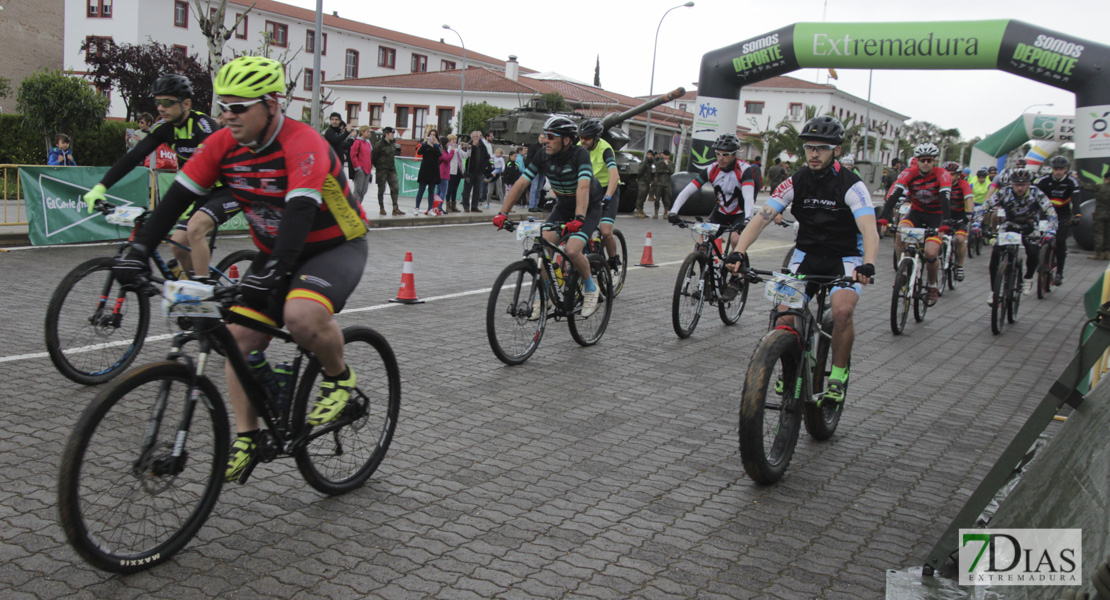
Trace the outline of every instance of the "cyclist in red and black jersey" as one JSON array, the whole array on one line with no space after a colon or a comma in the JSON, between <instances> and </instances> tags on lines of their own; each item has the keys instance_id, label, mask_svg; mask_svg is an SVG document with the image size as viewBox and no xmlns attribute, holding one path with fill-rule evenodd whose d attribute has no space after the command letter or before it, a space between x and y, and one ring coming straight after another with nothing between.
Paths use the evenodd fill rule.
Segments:
<instances>
[{"instance_id":1,"label":"cyclist in red and black jersey","mask_svg":"<svg viewBox=\"0 0 1110 600\"><path fill-rule=\"evenodd\" d=\"M1072 197L1080 188L1078 181L1068 173L1070 166L1070 161L1064 155L1053 156L1049 163L1052 169L1052 173L1037 179L1034 184L1039 189L1047 196L1055 209L1059 224L1057 231L1055 248L1057 269L1054 285L1062 285L1065 260L1067 256L1067 242L1072 224L1078 224L1081 214L1078 209L1072 201Z\"/></svg>"},{"instance_id":2,"label":"cyclist in red and black jersey","mask_svg":"<svg viewBox=\"0 0 1110 600\"><path fill-rule=\"evenodd\" d=\"M970 184L966 179L958 163L954 161L949 161L944 163L943 167L950 175L952 182L950 193L951 204L950 208L951 220L951 227L955 231L954 242L956 253L956 268L955 275L956 281L964 281L965 276L964 265L967 249L967 232L974 206L974 193Z\"/></svg>"},{"instance_id":3,"label":"cyclist in red and black jersey","mask_svg":"<svg viewBox=\"0 0 1110 600\"><path fill-rule=\"evenodd\" d=\"M716 161L710 164L704 170L699 170L693 181L682 190L675 201L668 218L672 224L680 223L681 219L677 214L686 201L707 182L712 184L717 203L709 217L709 222L729 226L744 222L754 214L755 208L754 204L756 187L754 173L755 169L750 165L737 159L736 154L740 147L740 140L735 134L727 133L719 136L712 146L716 154ZM735 245L739 239L739 231L733 231L731 244Z\"/></svg>"},{"instance_id":4,"label":"cyclist in red and black jersey","mask_svg":"<svg viewBox=\"0 0 1110 600\"><path fill-rule=\"evenodd\" d=\"M312 127L285 117L275 94L285 93L284 67L275 60L247 56L230 61L219 71L214 84L228 126L212 136L178 176L126 254L117 259L112 271L125 283L149 271L147 252L195 198L202 196L219 180L225 184L245 211L259 255L239 284L247 306L234 309L275 325L283 320L296 342L319 358L325 375L320 394L306 421L313 426L333 421L345 407L356 382L355 373L345 364L342 333L332 314L340 311L360 280L367 257L365 214L353 196L338 156ZM259 422L230 364L225 369L239 436L235 442L225 477L234 481L254 459ZM257 331L232 325L230 329L244 355L268 347L269 337Z\"/></svg>"},{"instance_id":5,"label":"cyclist in red and black jersey","mask_svg":"<svg viewBox=\"0 0 1110 600\"><path fill-rule=\"evenodd\" d=\"M911 201L910 211L899 223L899 227L933 228L944 234L949 232L951 178L946 170L935 168L939 150L933 143L922 143L914 149L914 163L899 176L877 223L885 230L894 206L903 195L907 195ZM938 236L927 237L924 249L924 258L928 275L928 305L934 305L939 295L937 285L938 257L941 241ZM895 237L895 256L901 255L902 247L900 235Z\"/></svg>"}]
</instances>

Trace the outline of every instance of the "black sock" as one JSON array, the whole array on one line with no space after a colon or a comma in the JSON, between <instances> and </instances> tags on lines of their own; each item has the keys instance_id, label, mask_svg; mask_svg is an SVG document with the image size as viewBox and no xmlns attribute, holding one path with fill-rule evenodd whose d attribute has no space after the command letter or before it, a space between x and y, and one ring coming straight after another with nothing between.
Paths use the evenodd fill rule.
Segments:
<instances>
[{"instance_id":1,"label":"black sock","mask_svg":"<svg viewBox=\"0 0 1110 600\"><path fill-rule=\"evenodd\" d=\"M236 437L244 437L250 439L252 442L255 441L260 433L260 429L255 429L250 431L244 432L238 432Z\"/></svg>"},{"instance_id":2,"label":"black sock","mask_svg":"<svg viewBox=\"0 0 1110 600\"><path fill-rule=\"evenodd\" d=\"M350 371L349 367L345 363L345 367L344 372L339 375L333 377L329 376L325 373L324 378L329 380L336 381L342 380L346 379L350 377Z\"/></svg>"}]
</instances>

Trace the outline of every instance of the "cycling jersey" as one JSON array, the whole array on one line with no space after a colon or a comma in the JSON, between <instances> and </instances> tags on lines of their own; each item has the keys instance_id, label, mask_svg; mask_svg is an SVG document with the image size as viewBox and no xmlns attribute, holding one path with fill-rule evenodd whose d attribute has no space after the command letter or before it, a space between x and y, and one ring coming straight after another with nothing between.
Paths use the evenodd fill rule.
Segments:
<instances>
[{"instance_id":1,"label":"cycling jersey","mask_svg":"<svg viewBox=\"0 0 1110 600\"><path fill-rule=\"evenodd\" d=\"M209 138L201 149L174 180L194 194L203 195L219 180L225 183L243 208L256 246L267 254L274 252L286 210L304 202L311 203L311 211L299 206L295 212L305 214L310 222L302 248L299 243L292 244L290 256L274 257L291 261L299 256L305 258L364 235L366 231L365 214L357 200L352 198L342 163L326 141L309 125L283 117L272 140L258 149L248 149L234 140L229 130L221 130Z\"/></svg>"},{"instance_id":2,"label":"cycling jersey","mask_svg":"<svg viewBox=\"0 0 1110 600\"><path fill-rule=\"evenodd\" d=\"M980 183L978 179L978 176L977 176L968 181L973 191L974 201L975 205L981 205L986 199L990 187L991 181L986 178Z\"/></svg>"},{"instance_id":3,"label":"cycling jersey","mask_svg":"<svg viewBox=\"0 0 1110 600\"><path fill-rule=\"evenodd\" d=\"M600 184L595 176L589 151L580 146L571 146L552 156L545 151L537 152L535 156L530 156L528 164L521 176L530 182L540 175L546 176L559 202L576 202L578 181L585 179L590 181L589 205L600 203L604 194Z\"/></svg>"},{"instance_id":4,"label":"cycling jersey","mask_svg":"<svg viewBox=\"0 0 1110 600\"><path fill-rule=\"evenodd\" d=\"M966 216L966 209L965 200L972 197L974 193L972 188L967 180L960 178L952 184L950 191L950 201L951 199L950 211L952 219L963 218Z\"/></svg>"},{"instance_id":5,"label":"cycling jersey","mask_svg":"<svg viewBox=\"0 0 1110 600\"><path fill-rule=\"evenodd\" d=\"M613 150L610 144L604 140L598 139L593 150L589 150L594 175L603 189L607 189L609 182L609 168L617 168Z\"/></svg>"},{"instance_id":6,"label":"cycling jersey","mask_svg":"<svg viewBox=\"0 0 1110 600\"><path fill-rule=\"evenodd\" d=\"M1026 232L1031 231L1039 219L1049 220L1053 229L1059 227L1056 212L1047 196L1037 187L1031 186L1027 194L1020 198L1015 195L1012 187L1003 188L984 204L985 215L998 206L1005 210L1005 222L1015 225L1022 226Z\"/></svg>"},{"instance_id":7,"label":"cycling jersey","mask_svg":"<svg viewBox=\"0 0 1110 600\"><path fill-rule=\"evenodd\" d=\"M1074 206L1070 199L1079 189L1079 183L1074 177L1067 175L1060 179L1056 179L1050 174L1037 179L1034 185L1046 195L1056 210L1058 217L1062 219L1070 219L1074 211Z\"/></svg>"},{"instance_id":8,"label":"cycling jersey","mask_svg":"<svg viewBox=\"0 0 1110 600\"><path fill-rule=\"evenodd\" d=\"M807 166L801 168L778 186L766 204L781 214L793 202L792 213L799 224L796 242L796 247L806 253L816 256L832 256L839 257L862 256L862 235L856 222L857 218L875 214L869 192L863 182L858 176L834 162L832 167L819 174L813 171Z\"/></svg>"},{"instance_id":9,"label":"cycling jersey","mask_svg":"<svg viewBox=\"0 0 1110 600\"><path fill-rule=\"evenodd\" d=\"M949 217L950 208L951 176L946 170L939 168L934 168L926 174L921 173L916 165L903 171L897 179L884 208L882 217L886 219L897 200L903 195L907 195L911 201L911 208L921 213L942 214L945 219Z\"/></svg>"},{"instance_id":10,"label":"cycling jersey","mask_svg":"<svg viewBox=\"0 0 1110 600\"><path fill-rule=\"evenodd\" d=\"M154 124L149 134L137 144L135 148L120 158L100 181L106 188L110 188L151 154L162 144L166 144L174 149L179 169L183 168L208 136L220 129L215 119L197 111L190 111L183 124L177 125L167 121L161 120Z\"/></svg>"},{"instance_id":11,"label":"cycling jersey","mask_svg":"<svg viewBox=\"0 0 1110 600\"><path fill-rule=\"evenodd\" d=\"M678 213L685 202L707 182L712 182L717 203L716 210L725 215L742 215L747 218L754 214L755 183L754 171L748 163L737 160L727 168L720 166L718 162L714 162L698 172L693 181L681 191L671 208L671 212Z\"/></svg>"}]
</instances>

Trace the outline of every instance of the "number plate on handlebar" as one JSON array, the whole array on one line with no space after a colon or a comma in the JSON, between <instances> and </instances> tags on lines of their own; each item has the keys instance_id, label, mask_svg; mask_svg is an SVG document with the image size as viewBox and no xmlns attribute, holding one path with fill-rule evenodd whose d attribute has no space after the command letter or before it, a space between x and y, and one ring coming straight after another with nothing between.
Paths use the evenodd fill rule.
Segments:
<instances>
[{"instance_id":1,"label":"number plate on handlebar","mask_svg":"<svg viewBox=\"0 0 1110 600\"><path fill-rule=\"evenodd\" d=\"M996 244L999 246L1020 245L1022 244L1022 234L1018 232L1007 231L999 233Z\"/></svg>"},{"instance_id":2,"label":"number plate on handlebar","mask_svg":"<svg viewBox=\"0 0 1110 600\"><path fill-rule=\"evenodd\" d=\"M145 212L145 208L134 206L132 207L116 207L114 211L106 215L106 221L110 224L133 227L135 224L135 220Z\"/></svg>"},{"instance_id":3,"label":"number plate on handlebar","mask_svg":"<svg viewBox=\"0 0 1110 600\"><path fill-rule=\"evenodd\" d=\"M911 207L910 204L902 204L899 208L898 212L901 217L905 217L909 212Z\"/></svg>"},{"instance_id":4,"label":"number plate on handlebar","mask_svg":"<svg viewBox=\"0 0 1110 600\"><path fill-rule=\"evenodd\" d=\"M804 289L807 282L782 273L774 273L771 281L767 282L765 288L765 296L768 300L777 305L785 305L791 308L800 308L805 302Z\"/></svg>"},{"instance_id":5,"label":"number plate on handlebar","mask_svg":"<svg viewBox=\"0 0 1110 600\"><path fill-rule=\"evenodd\" d=\"M903 228L899 230L903 242L910 242L918 244L924 243L926 230L923 228Z\"/></svg>"},{"instance_id":6,"label":"number plate on handlebar","mask_svg":"<svg viewBox=\"0 0 1110 600\"><path fill-rule=\"evenodd\" d=\"M1037 231L1044 233L1052 230L1051 222L1047 220L1038 220Z\"/></svg>"},{"instance_id":7,"label":"number plate on handlebar","mask_svg":"<svg viewBox=\"0 0 1110 600\"><path fill-rule=\"evenodd\" d=\"M219 302L211 300L214 293L214 286L194 281L185 280L165 281L163 294L162 311L165 317L220 318Z\"/></svg>"},{"instance_id":8,"label":"number plate on handlebar","mask_svg":"<svg viewBox=\"0 0 1110 600\"><path fill-rule=\"evenodd\" d=\"M518 240L522 240L534 238L541 235L543 223L541 222L522 222L517 224L516 235Z\"/></svg>"},{"instance_id":9,"label":"number plate on handlebar","mask_svg":"<svg viewBox=\"0 0 1110 600\"><path fill-rule=\"evenodd\" d=\"M699 235L712 236L719 230L721 224L704 222L699 222L690 226L691 231Z\"/></svg>"}]
</instances>

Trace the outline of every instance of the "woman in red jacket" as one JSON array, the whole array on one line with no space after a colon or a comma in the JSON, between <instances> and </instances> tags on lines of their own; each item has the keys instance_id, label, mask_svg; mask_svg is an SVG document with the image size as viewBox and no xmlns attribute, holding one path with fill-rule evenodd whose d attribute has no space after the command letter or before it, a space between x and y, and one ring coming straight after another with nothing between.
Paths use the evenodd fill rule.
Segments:
<instances>
[{"instance_id":1,"label":"woman in red jacket","mask_svg":"<svg viewBox=\"0 0 1110 600\"><path fill-rule=\"evenodd\" d=\"M354 142L350 151L351 159L355 174L355 196L361 204L370 182L372 165L372 146L370 140L370 127L365 125L359 128L359 136ZM383 217L386 213L383 207L380 212Z\"/></svg>"}]
</instances>

